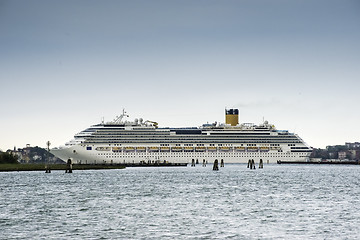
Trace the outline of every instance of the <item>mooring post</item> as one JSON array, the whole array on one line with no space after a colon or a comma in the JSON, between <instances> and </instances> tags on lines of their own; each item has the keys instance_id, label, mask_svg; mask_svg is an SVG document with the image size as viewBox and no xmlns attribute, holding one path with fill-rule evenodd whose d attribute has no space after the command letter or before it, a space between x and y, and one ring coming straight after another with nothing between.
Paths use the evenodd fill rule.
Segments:
<instances>
[{"instance_id":1,"label":"mooring post","mask_svg":"<svg viewBox=\"0 0 360 240\"><path fill-rule=\"evenodd\" d=\"M254 159L252 159L252 163L253 169L256 169Z\"/></svg>"},{"instance_id":2,"label":"mooring post","mask_svg":"<svg viewBox=\"0 0 360 240\"><path fill-rule=\"evenodd\" d=\"M259 168L263 168L263 161L264 160L260 159L259 166Z\"/></svg>"},{"instance_id":3,"label":"mooring post","mask_svg":"<svg viewBox=\"0 0 360 240\"><path fill-rule=\"evenodd\" d=\"M218 165L218 161L216 158L213 165L213 170L216 171L220 170L219 169Z\"/></svg>"},{"instance_id":4,"label":"mooring post","mask_svg":"<svg viewBox=\"0 0 360 240\"><path fill-rule=\"evenodd\" d=\"M191 167L195 167L195 160L193 158L192 161Z\"/></svg>"},{"instance_id":5,"label":"mooring post","mask_svg":"<svg viewBox=\"0 0 360 240\"><path fill-rule=\"evenodd\" d=\"M249 159L247 167L248 168L252 169L252 164L251 159Z\"/></svg>"},{"instance_id":6,"label":"mooring post","mask_svg":"<svg viewBox=\"0 0 360 240\"><path fill-rule=\"evenodd\" d=\"M199 160L197 158L196 160L196 164L199 164Z\"/></svg>"},{"instance_id":7,"label":"mooring post","mask_svg":"<svg viewBox=\"0 0 360 240\"><path fill-rule=\"evenodd\" d=\"M51 173L51 169L49 165L46 165L45 168L45 173Z\"/></svg>"},{"instance_id":8,"label":"mooring post","mask_svg":"<svg viewBox=\"0 0 360 240\"><path fill-rule=\"evenodd\" d=\"M222 159L221 158L220 167L224 167L224 160Z\"/></svg>"},{"instance_id":9,"label":"mooring post","mask_svg":"<svg viewBox=\"0 0 360 240\"><path fill-rule=\"evenodd\" d=\"M203 161L203 165L201 166L206 167L206 162L204 158Z\"/></svg>"},{"instance_id":10,"label":"mooring post","mask_svg":"<svg viewBox=\"0 0 360 240\"><path fill-rule=\"evenodd\" d=\"M65 173L72 173L72 163L71 159L68 159Z\"/></svg>"}]
</instances>

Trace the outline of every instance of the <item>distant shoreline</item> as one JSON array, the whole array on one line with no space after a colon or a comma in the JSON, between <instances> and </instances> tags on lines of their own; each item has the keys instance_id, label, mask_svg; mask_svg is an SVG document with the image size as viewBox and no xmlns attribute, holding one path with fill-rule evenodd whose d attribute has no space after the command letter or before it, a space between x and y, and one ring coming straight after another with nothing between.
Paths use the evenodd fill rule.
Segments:
<instances>
[{"instance_id":1,"label":"distant shoreline","mask_svg":"<svg viewBox=\"0 0 360 240\"><path fill-rule=\"evenodd\" d=\"M333 164L342 165L359 165L359 161L344 161L338 160L340 161L311 161L307 162L295 161L277 161L277 164L307 164L324 165L322 164L329 165Z\"/></svg>"}]
</instances>

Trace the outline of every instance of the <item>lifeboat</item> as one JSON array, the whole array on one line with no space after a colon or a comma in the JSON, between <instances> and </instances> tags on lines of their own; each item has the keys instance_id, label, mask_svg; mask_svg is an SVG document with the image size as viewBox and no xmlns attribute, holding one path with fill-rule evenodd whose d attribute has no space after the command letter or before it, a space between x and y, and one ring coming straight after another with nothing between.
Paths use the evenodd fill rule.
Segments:
<instances>
[{"instance_id":1,"label":"lifeboat","mask_svg":"<svg viewBox=\"0 0 360 240\"><path fill-rule=\"evenodd\" d=\"M144 147L137 147L136 150L138 152L146 152L146 148Z\"/></svg>"},{"instance_id":2,"label":"lifeboat","mask_svg":"<svg viewBox=\"0 0 360 240\"><path fill-rule=\"evenodd\" d=\"M247 151L250 152L257 152L258 151L258 147L247 147Z\"/></svg>"},{"instance_id":3,"label":"lifeboat","mask_svg":"<svg viewBox=\"0 0 360 240\"><path fill-rule=\"evenodd\" d=\"M263 152L268 152L269 151L269 147L260 147L260 151Z\"/></svg>"},{"instance_id":4,"label":"lifeboat","mask_svg":"<svg viewBox=\"0 0 360 240\"><path fill-rule=\"evenodd\" d=\"M281 148L279 147L270 147L270 150L281 150Z\"/></svg>"},{"instance_id":5,"label":"lifeboat","mask_svg":"<svg viewBox=\"0 0 360 240\"><path fill-rule=\"evenodd\" d=\"M159 151L159 147L150 147L147 149L151 152L158 152Z\"/></svg>"},{"instance_id":6,"label":"lifeboat","mask_svg":"<svg viewBox=\"0 0 360 240\"><path fill-rule=\"evenodd\" d=\"M160 151L163 152L169 152L170 151L170 147L160 147Z\"/></svg>"},{"instance_id":7,"label":"lifeboat","mask_svg":"<svg viewBox=\"0 0 360 240\"><path fill-rule=\"evenodd\" d=\"M114 152L121 152L122 150L122 148L120 147L113 147L112 150Z\"/></svg>"},{"instance_id":8,"label":"lifeboat","mask_svg":"<svg viewBox=\"0 0 360 240\"><path fill-rule=\"evenodd\" d=\"M217 151L217 147L209 147L207 148L209 152L216 152Z\"/></svg>"},{"instance_id":9,"label":"lifeboat","mask_svg":"<svg viewBox=\"0 0 360 240\"><path fill-rule=\"evenodd\" d=\"M96 150L99 151L110 151L111 149L111 147L96 147Z\"/></svg>"},{"instance_id":10,"label":"lifeboat","mask_svg":"<svg viewBox=\"0 0 360 240\"><path fill-rule=\"evenodd\" d=\"M245 151L245 147L235 147L235 149L234 147L235 151L240 152L244 152Z\"/></svg>"},{"instance_id":11,"label":"lifeboat","mask_svg":"<svg viewBox=\"0 0 360 240\"><path fill-rule=\"evenodd\" d=\"M134 152L135 151L135 147L125 147L124 150L126 152Z\"/></svg>"},{"instance_id":12,"label":"lifeboat","mask_svg":"<svg viewBox=\"0 0 360 240\"><path fill-rule=\"evenodd\" d=\"M196 147L195 150L197 152L205 152L206 150L206 148L202 146L198 147Z\"/></svg>"},{"instance_id":13,"label":"lifeboat","mask_svg":"<svg viewBox=\"0 0 360 240\"><path fill-rule=\"evenodd\" d=\"M220 147L220 151L223 152L229 152L230 151L230 147Z\"/></svg>"},{"instance_id":14,"label":"lifeboat","mask_svg":"<svg viewBox=\"0 0 360 240\"><path fill-rule=\"evenodd\" d=\"M171 150L173 152L180 152L184 149L181 147L172 147Z\"/></svg>"},{"instance_id":15,"label":"lifeboat","mask_svg":"<svg viewBox=\"0 0 360 240\"><path fill-rule=\"evenodd\" d=\"M194 151L194 147L185 147L184 150L186 152L193 152Z\"/></svg>"}]
</instances>

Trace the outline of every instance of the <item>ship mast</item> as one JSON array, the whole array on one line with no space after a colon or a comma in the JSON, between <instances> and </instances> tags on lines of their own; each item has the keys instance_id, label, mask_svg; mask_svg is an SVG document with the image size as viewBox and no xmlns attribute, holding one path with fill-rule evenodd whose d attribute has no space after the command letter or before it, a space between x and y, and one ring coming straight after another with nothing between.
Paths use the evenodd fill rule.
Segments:
<instances>
[{"instance_id":1,"label":"ship mast","mask_svg":"<svg viewBox=\"0 0 360 240\"><path fill-rule=\"evenodd\" d=\"M123 111L121 115L116 117L113 122L118 124L122 123L122 119L125 117L129 117L129 115L127 115L124 108L123 107Z\"/></svg>"}]
</instances>

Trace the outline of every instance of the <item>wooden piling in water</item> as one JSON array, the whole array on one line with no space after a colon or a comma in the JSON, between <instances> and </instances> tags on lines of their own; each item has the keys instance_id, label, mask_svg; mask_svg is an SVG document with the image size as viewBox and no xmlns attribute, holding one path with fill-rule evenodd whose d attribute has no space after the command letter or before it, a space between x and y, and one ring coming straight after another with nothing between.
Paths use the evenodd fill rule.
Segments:
<instances>
[{"instance_id":1,"label":"wooden piling in water","mask_svg":"<svg viewBox=\"0 0 360 240\"><path fill-rule=\"evenodd\" d=\"M259 164L259 169L262 168L263 168L263 160L261 158Z\"/></svg>"},{"instance_id":2,"label":"wooden piling in water","mask_svg":"<svg viewBox=\"0 0 360 240\"><path fill-rule=\"evenodd\" d=\"M221 158L220 167L224 167L224 160L222 159Z\"/></svg>"},{"instance_id":3,"label":"wooden piling in water","mask_svg":"<svg viewBox=\"0 0 360 240\"><path fill-rule=\"evenodd\" d=\"M201 166L206 167L206 162L204 158L203 161L203 165Z\"/></svg>"},{"instance_id":4,"label":"wooden piling in water","mask_svg":"<svg viewBox=\"0 0 360 240\"><path fill-rule=\"evenodd\" d=\"M216 171L220 170L219 169L218 165L218 161L216 158L213 165L213 170Z\"/></svg>"},{"instance_id":5,"label":"wooden piling in water","mask_svg":"<svg viewBox=\"0 0 360 240\"><path fill-rule=\"evenodd\" d=\"M45 173L51 173L51 169L49 165L46 165L45 168Z\"/></svg>"},{"instance_id":6,"label":"wooden piling in water","mask_svg":"<svg viewBox=\"0 0 360 240\"><path fill-rule=\"evenodd\" d=\"M252 158L252 163L251 164L253 167L253 169L256 169L255 164L254 158L253 160Z\"/></svg>"},{"instance_id":7,"label":"wooden piling in water","mask_svg":"<svg viewBox=\"0 0 360 240\"><path fill-rule=\"evenodd\" d=\"M191 167L195 167L195 161L196 160L192 159Z\"/></svg>"},{"instance_id":8,"label":"wooden piling in water","mask_svg":"<svg viewBox=\"0 0 360 240\"><path fill-rule=\"evenodd\" d=\"M66 168L65 173L72 173L72 163L71 159L68 159Z\"/></svg>"},{"instance_id":9,"label":"wooden piling in water","mask_svg":"<svg viewBox=\"0 0 360 240\"><path fill-rule=\"evenodd\" d=\"M51 145L50 141L47 141L47 148L48 152L47 153L47 157L45 161L46 161L45 169L45 173L51 173L51 169L49 164L49 160L50 146Z\"/></svg>"}]
</instances>

